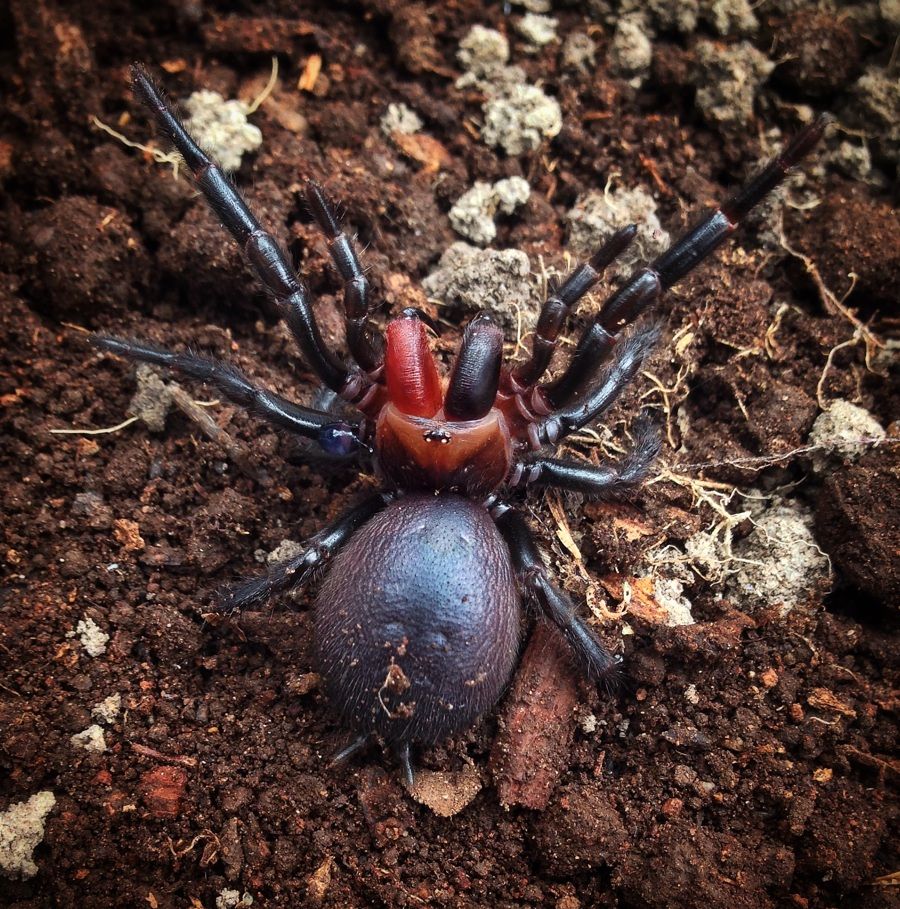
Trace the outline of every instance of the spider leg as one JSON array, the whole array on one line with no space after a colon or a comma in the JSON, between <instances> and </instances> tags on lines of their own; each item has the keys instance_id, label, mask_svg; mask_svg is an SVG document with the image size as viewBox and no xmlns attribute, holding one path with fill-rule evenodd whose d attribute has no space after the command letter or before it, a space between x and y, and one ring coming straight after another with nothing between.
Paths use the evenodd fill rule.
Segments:
<instances>
[{"instance_id":1,"label":"spider leg","mask_svg":"<svg viewBox=\"0 0 900 909\"><path fill-rule=\"evenodd\" d=\"M580 667L592 681L613 687L617 679L617 661L576 611L571 599L551 583L548 572L527 523L520 513L511 507L496 505L493 510L495 521L510 550L513 563L525 592L539 607L544 616L554 623L562 633L573 652Z\"/></svg>"},{"instance_id":2,"label":"spider leg","mask_svg":"<svg viewBox=\"0 0 900 909\"><path fill-rule=\"evenodd\" d=\"M600 380L593 384L587 382L581 393L558 408L528 424L528 439L535 451L547 444L555 445L560 439L594 421L611 406L638 371L658 340L660 332L657 326L652 325L639 328L624 340L620 349Z\"/></svg>"},{"instance_id":3,"label":"spider leg","mask_svg":"<svg viewBox=\"0 0 900 909\"><path fill-rule=\"evenodd\" d=\"M598 316L585 328L568 367L557 380L536 389L532 403L537 411L545 411L568 403L610 357L623 328L637 319L653 305L662 293L682 278L714 251L733 233L750 210L785 179L788 173L819 141L832 118L822 115L801 130L769 164L726 202L685 233L649 265L637 271L603 306Z\"/></svg>"},{"instance_id":4,"label":"spider leg","mask_svg":"<svg viewBox=\"0 0 900 909\"><path fill-rule=\"evenodd\" d=\"M191 354L171 352L145 343L104 336L91 336L91 343L105 350L129 359L166 367L187 376L206 382L214 387L229 399L275 425L315 441L328 454L342 456L368 447L362 438L362 425L336 421L333 415L294 403L279 395L255 385L238 369L229 364Z\"/></svg>"},{"instance_id":5,"label":"spider leg","mask_svg":"<svg viewBox=\"0 0 900 909\"><path fill-rule=\"evenodd\" d=\"M378 493L368 498L333 523L310 538L304 551L296 556L276 564L266 574L245 580L225 589L219 596L214 610L231 614L261 603L282 592L304 586L326 565L359 528L385 507L392 497L390 493Z\"/></svg>"},{"instance_id":6,"label":"spider leg","mask_svg":"<svg viewBox=\"0 0 900 909\"><path fill-rule=\"evenodd\" d=\"M411 747L409 742L398 742L393 745L392 750L401 767L405 784L408 789L413 789L415 782L415 775L411 757Z\"/></svg>"},{"instance_id":7,"label":"spider leg","mask_svg":"<svg viewBox=\"0 0 900 909\"><path fill-rule=\"evenodd\" d=\"M357 737L347 745L333 754L330 761L331 766L339 765L347 762L350 758L368 745L371 740L371 736L368 732Z\"/></svg>"},{"instance_id":8,"label":"spider leg","mask_svg":"<svg viewBox=\"0 0 900 909\"><path fill-rule=\"evenodd\" d=\"M564 489L595 497L614 498L630 491L643 482L660 450L660 437L649 420L639 420L634 427L635 443L625 459L619 463L597 466L571 460L545 459L541 458L528 461L520 461L514 465L508 483L509 488L547 487Z\"/></svg>"},{"instance_id":9,"label":"spider leg","mask_svg":"<svg viewBox=\"0 0 900 909\"><path fill-rule=\"evenodd\" d=\"M298 279L275 239L264 230L218 164L201 150L143 66L136 64L132 66L133 89L135 93L152 112L160 129L181 154L197 185L225 227L240 246L262 282L272 293L278 308L300 347L307 364L319 377L323 383L346 399L354 402L360 399L371 383L366 377L352 371L325 346L314 315L308 291Z\"/></svg>"},{"instance_id":10,"label":"spider leg","mask_svg":"<svg viewBox=\"0 0 900 909\"><path fill-rule=\"evenodd\" d=\"M509 375L509 382L512 390L521 393L536 384L548 368L566 320L572 309L599 281L603 272L632 242L637 232L635 224L617 231L587 262L580 265L568 276L563 284L552 292L543 305L537 321L532 341L532 351L529 358L516 366Z\"/></svg>"},{"instance_id":11,"label":"spider leg","mask_svg":"<svg viewBox=\"0 0 900 909\"><path fill-rule=\"evenodd\" d=\"M320 185L313 181L307 181L305 193L306 200L319 227L325 236L331 257L344 283L344 304L347 342L350 352L354 359L365 372L371 375L379 370L383 361L383 341L368 322L370 286L360 262L352 240L343 232L333 204Z\"/></svg>"}]
</instances>

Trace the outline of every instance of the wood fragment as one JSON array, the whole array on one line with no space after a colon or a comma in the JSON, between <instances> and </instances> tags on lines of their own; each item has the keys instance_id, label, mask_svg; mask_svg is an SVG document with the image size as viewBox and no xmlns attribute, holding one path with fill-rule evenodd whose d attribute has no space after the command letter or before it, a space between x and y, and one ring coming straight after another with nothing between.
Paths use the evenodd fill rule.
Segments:
<instances>
[{"instance_id":1,"label":"wood fragment","mask_svg":"<svg viewBox=\"0 0 900 909\"><path fill-rule=\"evenodd\" d=\"M575 711L578 701L577 684L568 648L558 631L547 623L540 620L535 628L503 710L500 731L493 745L489 764L501 804L507 807L516 805L539 810L546 808L558 780L567 767L576 723Z\"/></svg>"},{"instance_id":2,"label":"wood fragment","mask_svg":"<svg viewBox=\"0 0 900 909\"><path fill-rule=\"evenodd\" d=\"M200 406L192 398L179 384L173 381L167 385L173 402L188 418L192 420L209 439L219 445L244 474L261 483L265 480L252 464L249 452L245 445L231 436Z\"/></svg>"},{"instance_id":3,"label":"wood fragment","mask_svg":"<svg viewBox=\"0 0 900 909\"><path fill-rule=\"evenodd\" d=\"M297 89L301 91L312 92L321 71L322 65L322 58L320 54L313 54L307 60L297 84Z\"/></svg>"}]
</instances>

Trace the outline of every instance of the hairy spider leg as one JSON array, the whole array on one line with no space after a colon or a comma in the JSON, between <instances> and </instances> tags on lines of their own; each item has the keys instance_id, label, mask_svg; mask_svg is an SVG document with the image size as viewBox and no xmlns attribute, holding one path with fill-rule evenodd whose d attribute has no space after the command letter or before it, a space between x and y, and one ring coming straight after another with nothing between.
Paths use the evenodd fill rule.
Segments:
<instances>
[{"instance_id":1,"label":"hairy spider leg","mask_svg":"<svg viewBox=\"0 0 900 909\"><path fill-rule=\"evenodd\" d=\"M637 225L630 225L615 232L587 262L580 265L570 273L561 286L552 289L539 314L532 340L532 349L530 357L512 369L508 377L509 390L514 393L522 394L537 383L549 366L567 318L573 308L599 281L605 269L630 245L637 233Z\"/></svg>"},{"instance_id":2,"label":"hairy spider leg","mask_svg":"<svg viewBox=\"0 0 900 909\"><path fill-rule=\"evenodd\" d=\"M330 760L331 767L345 763L354 755L366 747L372 740L371 734L365 733L352 740L350 743L333 754Z\"/></svg>"},{"instance_id":3,"label":"hairy spider leg","mask_svg":"<svg viewBox=\"0 0 900 909\"><path fill-rule=\"evenodd\" d=\"M318 183L311 180L306 183L305 199L315 220L325 237L330 255L344 283L343 298L347 343L350 353L357 364L372 378L379 372L383 361L383 340L368 321L370 286L351 239L343 231L333 203Z\"/></svg>"},{"instance_id":4,"label":"hairy spider leg","mask_svg":"<svg viewBox=\"0 0 900 909\"><path fill-rule=\"evenodd\" d=\"M611 689L616 685L618 673L617 664L612 655L578 614L570 598L551 583L549 574L537 548L531 531L522 515L512 507L498 503L491 508L495 521L509 548L516 571L525 592L537 604L544 616L555 624L571 647L579 665L592 681L602 683Z\"/></svg>"},{"instance_id":5,"label":"hairy spider leg","mask_svg":"<svg viewBox=\"0 0 900 909\"><path fill-rule=\"evenodd\" d=\"M263 602L280 593L304 586L324 568L342 546L366 523L394 498L391 493L379 493L369 497L309 539L303 552L294 557L276 564L266 574L240 582L227 588L220 595L214 610L231 614Z\"/></svg>"},{"instance_id":6,"label":"hairy spider leg","mask_svg":"<svg viewBox=\"0 0 900 909\"><path fill-rule=\"evenodd\" d=\"M298 279L280 247L271 234L264 230L218 164L201 150L143 66L135 63L131 68L134 92L152 112L160 129L181 154L196 183L225 228L232 234L262 282L273 295L279 311L299 345L307 364L323 383L349 401L355 403L361 400L373 382L358 371L351 371L324 343L313 312L308 290Z\"/></svg>"},{"instance_id":7,"label":"hairy spider leg","mask_svg":"<svg viewBox=\"0 0 900 909\"><path fill-rule=\"evenodd\" d=\"M597 465L571 460L539 458L529 461L520 461L514 465L507 483L510 489L534 487L560 488L594 497L615 498L633 490L642 483L659 453L661 445L659 434L649 419L640 419L635 423L633 432L634 442L632 448L623 460L617 463Z\"/></svg>"},{"instance_id":8,"label":"hairy spider leg","mask_svg":"<svg viewBox=\"0 0 900 909\"><path fill-rule=\"evenodd\" d=\"M413 789L415 782L415 775L411 757L411 747L409 742L400 742L393 745L392 749L403 773L404 780L408 789Z\"/></svg>"},{"instance_id":9,"label":"hairy spider leg","mask_svg":"<svg viewBox=\"0 0 900 909\"><path fill-rule=\"evenodd\" d=\"M132 360L162 366L211 385L232 401L276 426L313 440L329 455L344 456L368 448L362 437L363 428L361 424L336 421L334 415L297 404L275 393L254 384L237 368L229 364L187 353L172 352L146 343L107 336L94 336L90 338L91 343L107 351Z\"/></svg>"},{"instance_id":10,"label":"hairy spider leg","mask_svg":"<svg viewBox=\"0 0 900 909\"><path fill-rule=\"evenodd\" d=\"M503 352L503 332L488 313L482 312L474 317L466 327L450 376L444 401L445 419L452 421L470 421L484 418L494 405L500 381Z\"/></svg>"},{"instance_id":11,"label":"hairy spider leg","mask_svg":"<svg viewBox=\"0 0 900 909\"><path fill-rule=\"evenodd\" d=\"M657 325L642 326L626 337L615 357L599 381L593 384L588 383L579 395L545 416L536 419L528 425L528 436L532 449L537 450L546 445L555 445L564 437L593 422L611 406L631 381L659 339L660 331Z\"/></svg>"},{"instance_id":12,"label":"hairy spider leg","mask_svg":"<svg viewBox=\"0 0 900 909\"><path fill-rule=\"evenodd\" d=\"M778 156L725 203L684 234L649 265L637 271L603 306L597 317L585 328L568 367L556 381L537 387L531 399L536 412L545 413L568 403L591 381L612 354L623 328L637 319L653 305L662 293L682 278L714 251L734 232L749 211L784 180L789 171L818 143L831 119L828 115L822 115L797 133Z\"/></svg>"}]
</instances>

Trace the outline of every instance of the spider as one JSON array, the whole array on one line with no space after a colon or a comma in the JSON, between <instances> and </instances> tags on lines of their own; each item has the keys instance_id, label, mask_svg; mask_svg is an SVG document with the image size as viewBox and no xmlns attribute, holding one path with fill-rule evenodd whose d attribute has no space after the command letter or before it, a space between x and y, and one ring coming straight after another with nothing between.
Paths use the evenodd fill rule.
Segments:
<instances>
[{"instance_id":1,"label":"spider","mask_svg":"<svg viewBox=\"0 0 900 909\"><path fill-rule=\"evenodd\" d=\"M358 413L358 419L341 419L259 387L231 365L187 353L170 352L141 342L96 335L94 344L127 358L167 367L214 386L220 393L278 427L313 441L327 457L368 459L383 487L310 539L302 553L226 590L217 608L235 612L304 585L330 565L316 598L314 625L319 669L330 704L356 737L334 757L341 762L378 737L394 752L409 785L413 782L411 745L429 745L466 729L498 702L516 666L523 632L523 600L560 629L580 667L594 683L614 677L618 663L551 578L514 496L529 488L555 488L611 497L636 487L646 475L661 445L649 422L636 423L633 450L620 462L600 466L548 457L563 438L597 420L632 379L659 336L657 327L630 327L673 285L721 244L744 217L820 139L829 119L823 115L807 126L754 179L621 285L586 326L566 368L554 381L543 381L568 315L636 235L635 225L621 229L551 291L539 315L527 359L504 366L502 331L485 311L468 323L448 378L441 378L431 352L422 313L409 308L388 323L382 337L370 320L370 284L324 190L312 180L305 185L306 200L341 277L349 363L332 351L322 339L308 292L273 237L261 226L219 166L200 149L144 67L133 66L133 88L182 157L195 182L271 294L308 364L324 385Z\"/></svg>"}]
</instances>

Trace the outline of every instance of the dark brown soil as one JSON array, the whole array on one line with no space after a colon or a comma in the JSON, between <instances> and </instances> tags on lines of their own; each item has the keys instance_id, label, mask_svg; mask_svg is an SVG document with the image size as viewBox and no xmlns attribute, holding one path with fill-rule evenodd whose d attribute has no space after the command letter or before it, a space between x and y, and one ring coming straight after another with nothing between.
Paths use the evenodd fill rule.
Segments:
<instances>
[{"instance_id":1,"label":"dark brown soil","mask_svg":"<svg viewBox=\"0 0 900 909\"><path fill-rule=\"evenodd\" d=\"M391 758L374 749L345 769L329 769L328 755L345 742L312 676L310 594L232 623L203 620L216 587L261 569L258 558L288 539L300 541L348 508L372 482L348 468L325 468L294 442L224 402L207 413L250 453L242 467L177 409L157 433L138 423L102 436L51 435L49 429L119 425L136 390L133 367L87 348L80 327L196 348L238 363L261 382L311 401L309 375L238 254L185 181L91 126L92 115L145 142L150 125L128 93L127 64L144 59L179 98L202 86L249 99L266 79L272 53L281 61L282 86L254 116L265 142L235 176L259 216L285 239L316 295L326 336L341 343L337 280L298 203L299 180L316 176L345 204L385 317L406 305L425 305L417 286L453 239L447 209L475 181L523 174L534 192L522 215L502 222L496 243L563 266L565 213L581 192L616 182L653 191L669 231L730 190L759 156L763 126L796 129L795 102L836 109L843 79L891 55L888 37L818 13L791 12L788 24L761 6L760 49L781 27L791 75L764 90L746 134L724 138L702 123L692 100L693 39L662 31L649 78L639 90L608 75L605 53L612 34L568 3L557 10L560 36L589 30L598 46L598 66L563 72L556 44L529 56L499 4L460 0L439 3L343 2L143 3L17 0L0 9L0 205L0 304L4 579L0 591L0 812L44 789L56 795L29 881L0 877L2 907L213 907L225 888L252 895L255 906L665 907L886 906L897 892L876 880L897 870L897 445L815 474L794 454L763 472L721 462L783 454L804 445L822 399L852 399L889 428L899 417L883 354L867 370L862 345L841 347L819 389L829 350L853 336L854 325L827 305L803 263L768 242L760 221L679 286L662 307L666 344L648 368L672 394L687 422L673 419L663 460L678 475L784 493L818 511L816 535L835 562L834 586L814 585L801 609L759 611L698 576L687 589L697 623L669 629L647 609L596 626L625 659L629 682L613 697L576 679L556 638L544 631L505 703L466 735L416 756L424 770L461 771L474 764L484 786L462 813L442 818L404 792ZM848 300L883 338L896 323L898 231L890 194L823 169L806 187L835 201L787 217L787 237L839 296L859 276ZM629 505L561 503L584 560L576 572L546 498L532 498L534 522L564 585L581 601L599 578L608 594L635 580L644 552L683 541L718 518L682 485L662 479ZM482 96L455 88L457 43L477 22L510 34L514 61L562 103L565 128L542 150L514 159L488 149L478 138ZM387 104L400 100L417 110L436 145L403 151L378 128ZM106 752L92 755L70 741L93 722L91 708L116 693L123 710L105 730ZM110 638L104 653L91 658L72 631L88 617ZM647 379L627 393L608 423L620 431L651 387ZM846 71L822 68L807 43L851 48ZM294 89L312 54L323 58L313 92ZM446 355L459 340L460 320L451 314L438 347Z\"/></svg>"}]
</instances>

